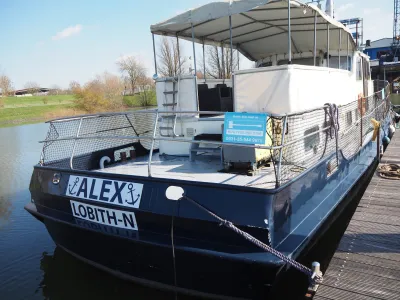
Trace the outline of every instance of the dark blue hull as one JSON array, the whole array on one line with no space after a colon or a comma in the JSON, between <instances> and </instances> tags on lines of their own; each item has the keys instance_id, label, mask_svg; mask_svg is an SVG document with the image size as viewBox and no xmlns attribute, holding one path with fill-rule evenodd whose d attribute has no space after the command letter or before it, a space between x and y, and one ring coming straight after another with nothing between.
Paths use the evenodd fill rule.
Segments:
<instances>
[{"instance_id":1,"label":"dark blue hull","mask_svg":"<svg viewBox=\"0 0 400 300\"><path fill-rule=\"evenodd\" d=\"M304 255L310 245L320 237L328 225L339 216L343 208L352 199L346 199L346 195L358 184L362 184L366 179L365 175L377 158L377 144L369 141L353 158L345 159L340 153L338 170L327 176L327 164L331 157L321 161L316 167L308 170L294 180L277 189L272 190L175 180L129 176L35 166L30 188L33 202L26 207L28 211L43 221L56 244L81 259L123 278L162 288L175 289L181 292L241 298L261 298L269 296L278 274L286 268L282 261L263 251L221 226L208 215L189 202L182 201L170 201L165 198L165 190L169 185L183 186L186 194L247 232L292 258L297 259ZM128 230L98 224L73 217L70 202L72 200L90 204L94 202L65 196L70 175L76 175L130 181L144 184L140 209L129 209L135 213L139 230ZM61 184L53 185L52 179L55 172L61 173ZM111 203L97 204L105 208L116 208Z\"/></svg>"}]
</instances>

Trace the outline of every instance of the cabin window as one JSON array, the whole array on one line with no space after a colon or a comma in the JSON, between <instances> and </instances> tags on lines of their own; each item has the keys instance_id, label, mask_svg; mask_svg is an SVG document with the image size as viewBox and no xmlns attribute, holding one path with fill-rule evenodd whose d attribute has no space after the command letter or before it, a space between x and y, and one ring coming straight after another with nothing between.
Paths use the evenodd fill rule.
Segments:
<instances>
[{"instance_id":1,"label":"cabin window","mask_svg":"<svg viewBox=\"0 0 400 300\"><path fill-rule=\"evenodd\" d=\"M315 153L320 142L320 139L319 126L317 125L305 130L304 135L305 136L307 136L304 139L304 143L305 151L308 151L314 149L314 151ZM314 133L316 134L311 134Z\"/></svg>"},{"instance_id":2,"label":"cabin window","mask_svg":"<svg viewBox=\"0 0 400 300\"><path fill-rule=\"evenodd\" d=\"M341 56L340 59L340 67L339 64L339 56L331 56L330 59L329 64L330 68L335 68L345 70L351 70L351 57L349 56ZM347 60L349 61L348 66L347 64Z\"/></svg>"},{"instance_id":3,"label":"cabin window","mask_svg":"<svg viewBox=\"0 0 400 300\"><path fill-rule=\"evenodd\" d=\"M346 123L349 127L352 123L352 111L350 111L346 113Z\"/></svg>"},{"instance_id":4,"label":"cabin window","mask_svg":"<svg viewBox=\"0 0 400 300\"><path fill-rule=\"evenodd\" d=\"M356 80L362 80L362 62L361 57L357 57L356 72Z\"/></svg>"}]
</instances>

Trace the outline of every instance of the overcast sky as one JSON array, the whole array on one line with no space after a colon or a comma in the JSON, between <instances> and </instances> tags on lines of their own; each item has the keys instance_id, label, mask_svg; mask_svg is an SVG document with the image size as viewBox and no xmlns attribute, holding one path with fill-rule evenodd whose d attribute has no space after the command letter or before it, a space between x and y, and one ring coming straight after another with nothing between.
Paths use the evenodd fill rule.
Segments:
<instances>
[{"instance_id":1,"label":"overcast sky","mask_svg":"<svg viewBox=\"0 0 400 300\"><path fill-rule=\"evenodd\" d=\"M71 80L76 80L82 83L105 71L118 74L115 62L120 57L126 55L137 55L146 65L149 75L153 74L152 42L149 28L151 24L164 20L188 9L210 2L209 0L153 0L149 1L133 0L37 0L33 1L23 0L0 0L0 38L1 42L0 53L0 71L10 76L16 89L22 88L27 81L35 81L45 88L55 84L66 88ZM364 18L364 39L376 40L385 37L392 37L393 11L393 0L335 0L336 19L359 17ZM190 55L191 45L182 45L186 55ZM324 9L326 1L322 1Z\"/></svg>"}]
</instances>

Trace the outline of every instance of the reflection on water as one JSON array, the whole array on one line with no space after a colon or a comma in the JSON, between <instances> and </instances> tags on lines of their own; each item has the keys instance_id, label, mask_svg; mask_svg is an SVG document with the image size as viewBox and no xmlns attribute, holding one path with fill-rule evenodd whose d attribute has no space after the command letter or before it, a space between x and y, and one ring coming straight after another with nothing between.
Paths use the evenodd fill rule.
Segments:
<instances>
[{"instance_id":1,"label":"reflection on water","mask_svg":"<svg viewBox=\"0 0 400 300\"><path fill-rule=\"evenodd\" d=\"M43 272L43 277L39 285L37 292L42 294L43 299L105 299L149 299L148 289L142 286L120 280L104 272L98 271L87 265L77 260L61 249L57 247L52 255L44 252L40 262L40 268ZM169 293L153 290L151 293L151 299L174 299L173 293Z\"/></svg>"}]
</instances>

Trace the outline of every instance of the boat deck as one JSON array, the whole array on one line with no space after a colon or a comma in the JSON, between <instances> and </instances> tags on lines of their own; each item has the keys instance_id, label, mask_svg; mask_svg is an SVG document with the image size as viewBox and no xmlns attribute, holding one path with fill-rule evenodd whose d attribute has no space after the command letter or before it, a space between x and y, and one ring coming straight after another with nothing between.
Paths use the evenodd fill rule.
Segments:
<instances>
[{"instance_id":1,"label":"boat deck","mask_svg":"<svg viewBox=\"0 0 400 300\"><path fill-rule=\"evenodd\" d=\"M189 157L179 156L171 156L159 155L158 153L153 155L151 167L151 176L157 178L163 178L183 180L198 182L206 182L231 185L252 187L256 188L271 189L275 188L275 174L273 165L267 166L260 168L258 174L250 176L244 171L237 173L227 173L223 171L223 167L219 156L211 155L197 155L195 161L190 161ZM100 172L130 175L134 175L148 177L148 164L147 157L141 157L134 160L118 163L97 171Z\"/></svg>"},{"instance_id":2,"label":"boat deck","mask_svg":"<svg viewBox=\"0 0 400 300\"><path fill-rule=\"evenodd\" d=\"M349 299L353 300L376 299L400 299L400 181L381 178L378 174L374 175L361 200L331 261L324 278L324 282L318 290L315 300L332 299ZM381 163L393 163L400 164L400 133L396 133L382 158Z\"/></svg>"}]
</instances>

